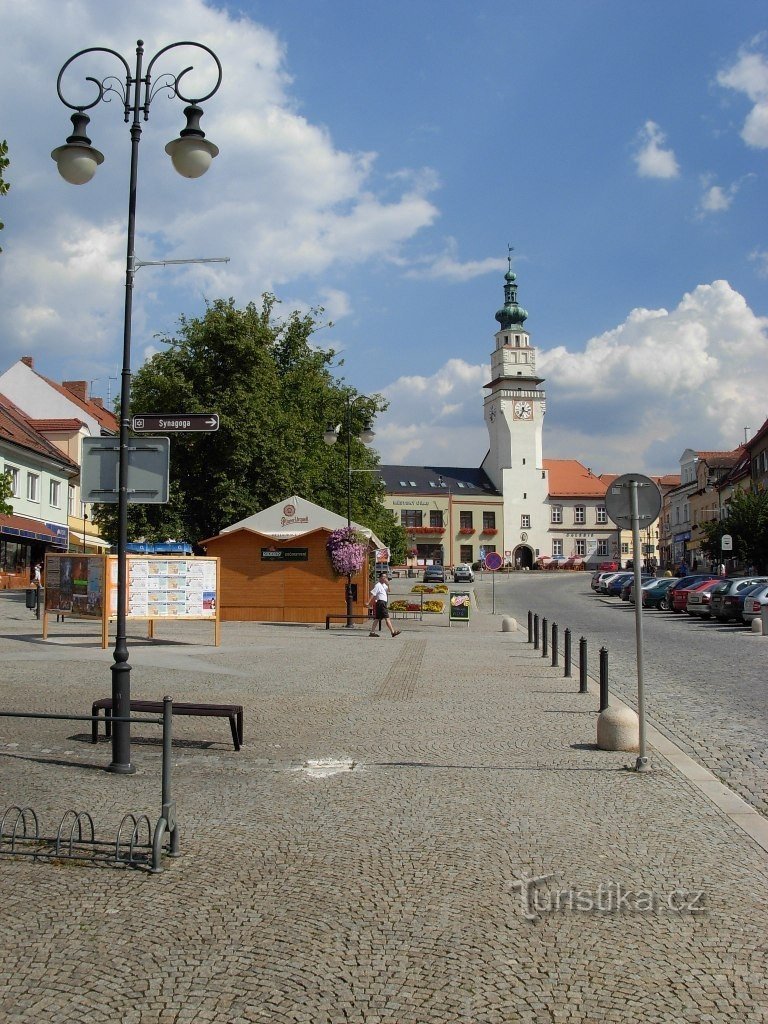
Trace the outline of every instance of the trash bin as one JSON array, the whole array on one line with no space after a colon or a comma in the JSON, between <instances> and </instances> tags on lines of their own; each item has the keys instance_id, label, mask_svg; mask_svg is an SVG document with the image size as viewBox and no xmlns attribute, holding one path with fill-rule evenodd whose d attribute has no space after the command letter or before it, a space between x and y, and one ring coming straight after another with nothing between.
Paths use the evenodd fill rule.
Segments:
<instances>
[{"instance_id":1,"label":"trash bin","mask_svg":"<svg viewBox=\"0 0 768 1024\"><path fill-rule=\"evenodd\" d=\"M26 591L26 608L31 610L35 610L37 602L37 588L28 588Z\"/></svg>"}]
</instances>

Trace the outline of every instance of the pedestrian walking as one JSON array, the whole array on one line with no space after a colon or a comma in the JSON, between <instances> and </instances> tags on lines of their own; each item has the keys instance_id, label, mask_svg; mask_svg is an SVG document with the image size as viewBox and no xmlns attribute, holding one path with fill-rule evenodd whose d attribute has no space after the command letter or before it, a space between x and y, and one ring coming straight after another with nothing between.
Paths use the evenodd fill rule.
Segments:
<instances>
[{"instance_id":1,"label":"pedestrian walking","mask_svg":"<svg viewBox=\"0 0 768 1024\"><path fill-rule=\"evenodd\" d=\"M388 604L389 587L386 573L380 573L377 582L370 592L369 605L374 611L375 620L380 624L385 621L390 633L393 638L400 635L400 631L394 629L389 615ZM378 638L374 623L369 633L370 637Z\"/></svg>"}]
</instances>

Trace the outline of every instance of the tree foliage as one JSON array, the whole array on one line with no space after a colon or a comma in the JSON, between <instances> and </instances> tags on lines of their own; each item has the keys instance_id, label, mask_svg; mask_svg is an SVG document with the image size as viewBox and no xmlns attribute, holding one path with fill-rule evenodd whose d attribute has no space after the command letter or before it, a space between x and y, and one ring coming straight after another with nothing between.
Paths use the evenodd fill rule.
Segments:
<instances>
[{"instance_id":1,"label":"tree foliage","mask_svg":"<svg viewBox=\"0 0 768 1024\"><path fill-rule=\"evenodd\" d=\"M232 299L212 301L202 317L180 317L176 335L162 338L165 350L151 357L132 378L131 414L217 412L221 427L214 433L174 434L171 443L171 501L166 505L129 505L129 532L131 539L163 540L170 537L198 542L284 498L297 494L346 516L347 496L346 429L335 446L328 447L322 437L329 423L345 423L347 403L356 393L332 375L336 353L316 347L311 341L321 309L292 313L283 321L275 318L276 297L266 294L260 307L253 303L238 309ZM351 519L371 528L387 544L405 550L405 534L382 503L383 485L376 471L378 456L357 439L365 421L386 407L380 396L373 396L352 406L351 475ZM116 535L116 507L103 505L96 508L95 519L110 538Z\"/></svg>"},{"instance_id":2,"label":"tree foliage","mask_svg":"<svg viewBox=\"0 0 768 1024\"><path fill-rule=\"evenodd\" d=\"M11 476L9 472L0 473L0 514L9 515L13 514L14 510L10 500L13 496Z\"/></svg>"},{"instance_id":3,"label":"tree foliage","mask_svg":"<svg viewBox=\"0 0 768 1024\"><path fill-rule=\"evenodd\" d=\"M733 496L728 504L726 517L718 522L703 524L705 538L702 542L702 549L715 561L721 561L721 540L723 535L730 535L733 540L733 556L745 565L752 565L761 571L768 566L768 492L763 487L752 490L738 490Z\"/></svg>"},{"instance_id":4,"label":"tree foliage","mask_svg":"<svg viewBox=\"0 0 768 1024\"><path fill-rule=\"evenodd\" d=\"M0 196L6 195L10 188L10 184L5 180L4 173L10 162L7 156L8 148L6 140L0 140ZM0 231L5 225L0 220ZM3 248L0 248L1 253Z\"/></svg>"}]
</instances>

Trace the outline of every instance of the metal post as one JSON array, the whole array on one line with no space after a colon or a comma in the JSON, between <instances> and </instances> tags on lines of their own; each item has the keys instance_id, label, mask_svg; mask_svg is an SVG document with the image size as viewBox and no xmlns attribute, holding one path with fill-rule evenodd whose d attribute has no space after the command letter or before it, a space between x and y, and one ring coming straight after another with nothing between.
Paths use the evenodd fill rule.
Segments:
<instances>
[{"instance_id":1,"label":"metal post","mask_svg":"<svg viewBox=\"0 0 768 1024\"><path fill-rule=\"evenodd\" d=\"M163 701L163 715L162 738L163 745L162 760L162 816L166 821L170 838L169 856L180 856L179 848L180 844L179 830L176 820L175 802L172 800L171 785L172 745L172 727L173 705L171 696L164 696Z\"/></svg>"},{"instance_id":2,"label":"metal post","mask_svg":"<svg viewBox=\"0 0 768 1024\"><path fill-rule=\"evenodd\" d=\"M533 642L534 646L534 650L539 650L539 617L537 612L533 619L533 635L534 637Z\"/></svg>"},{"instance_id":3,"label":"metal post","mask_svg":"<svg viewBox=\"0 0 768 1024\"><path fill-rule=\"evenodd\" d=\"M552 628L551 647L552 645L551 662L552 667L557 667L559 663L558 638L558 625L553 623Z\"/></svg>"},{"instance_id":4,"label":"metal post","mask_svg":"<svg viewBox=\"0 0 768 1024\"><path fill-rule=\"evenodd\" d=\"M600 712L605 711L609 703L608 682L608 651L605 647L601 647L599 653L599 676L600 698Z\"/></svg>"},{"instance_id":5,"label":"metal post","mask_svg":"<svg viewBox=\"0 0 768 1024\"><path fill-rule=\"evenodd\" d=\"M532 644L533 640L533 613L529 609L527 617L528 633L528 637L527 642Z\"/></svg>"},{"instance_id":6,"label":"metal post","mask_svg":"<svg viewBox=\"0 0 768 1024\"><path fill-rule=\"evenodd\" d=\"M637 661L638 702L639 735L638 754L635 767L638 772L650 771L647 754L644 689L643 640L643 619L641 577L641 571L638 565L640 545L638 494L638 481L632 480L630 484L630 506L633 540L633 556L635 560L635 614Z\"/></svg>"},{"instance_id":7,"label":"metal post","mask_svg":"<svg viewBox=\"0 0 768 1024\"><path fill-rule=\"evenodd\" d=\"M585 638L581 637L579 643L579 672L580 684L579 693L588 693L587 676L588 665L587 646L587 642Z\"/></svg>"},{"instance_id":8,"label":"metal post","mask_svg":"<svg viewBox=\"0 0 768 1024\"><path fill-rule=\"evenodd\" d=\"M123 338L123 352L121 376L118 480L118 534L116 636L114 651L114 662L111 668L112 682L113 715L118 718L130 718L130 701L131 668L129 661L126 618L127 589L128 495L128 462L130 407L132 302L135 271L135 226L139 144L141 136L140 111L140 88L142 67L143 47L140 43L136 50L136 70L133 85L133 119L130 130L131 144ZM113 727L112 742L112 761L108 766L109 771L121 774L130 774L136 771L131 761L130 722L116 722Z\"/></svg>"},{"instance_id":9,"label":"metal post","mask_svg":"<svg viewBox=\"0 0 768 1024\"><path fill-rule=\"evenodd\" d=\"M569 678L572 676L572 672L571 665L572 661L571 638L571 632L570 628L566 628L564 632L564 677Z\"/></svg>"},{"instance_id":10,"label":"metal post","mask_svg":"<svg viewBox=\"0 0 768 1024\"><path fill-rule=\"evenodd\" d=\"M548 621L545 616L542 620L542 657L546 657L548 654Z\"/></svg>"}]
</instances>

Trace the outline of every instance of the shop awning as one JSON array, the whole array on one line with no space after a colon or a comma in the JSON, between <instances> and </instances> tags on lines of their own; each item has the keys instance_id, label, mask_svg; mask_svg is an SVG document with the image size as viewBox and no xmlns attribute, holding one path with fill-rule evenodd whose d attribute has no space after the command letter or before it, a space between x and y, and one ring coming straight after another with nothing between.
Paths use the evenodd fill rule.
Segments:
<instances>
[{"instance_id":1,"label":"shop awning","mask_svg":"<svg viewBox=\"0 0 768 1024\"><path fill-rule=\"evenodd\" d=\"M95 535L83 534L70 529L70 538L72 542L97 547L109 548L111 545L109 541Z\"/></svg>"},{"instance_id":2,"label":"shop awning","mask_svg":"<svg viewBox=\"0 0 768 1024\"><path fill-rule=\"evenodd\" d=\"M68 545L68 532L66 527L61 527L56 531L43 522L12 514L13 515L0 515L0 535L6 538L13 538L39 541L66 549Z\"/></svg>"}]
</instances>

